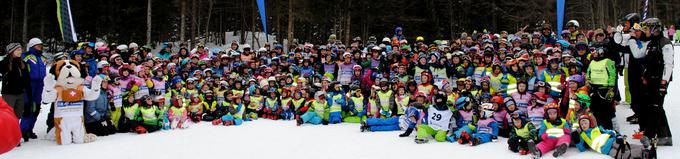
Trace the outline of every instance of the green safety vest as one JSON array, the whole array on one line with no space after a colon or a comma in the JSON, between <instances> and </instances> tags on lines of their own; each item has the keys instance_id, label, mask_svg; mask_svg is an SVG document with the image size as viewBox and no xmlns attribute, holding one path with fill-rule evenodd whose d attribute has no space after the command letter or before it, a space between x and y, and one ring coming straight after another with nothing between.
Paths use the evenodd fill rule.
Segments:
<instances>
[{"instance_id":1,"label":"green safety vest","mask_svg":"<svg viewBox=\"0 0 680 159\"><path fill-rule=\"evenodd\" d=\"M261 106L263 98L262 96L250 96L250 105L249 103L248 108L253 109L257 109L261 108Z\"/></svg>"},{"instance_id":2,"label":"green safety vest","mask_svg":"<svg viewBox=\"0 0 680 159\"><path fill-rule=\"evenodd\" d=\"M546 134L551 137L560 137L564 135L564 133L563 129L566 123L566 120L562 119L559 120L561 120L561 124L556 126L552 124L546 119L547 120L543 120L543 124L546 125Z\"/></svg>"},{"instance_id":3,"label":"green safety vest","mask_svg":"<svg viewBox=\"0 0 680 159\"><path fill-rule=\"evenodd\" d=\"M514 125L513 128L514 129L516 134L520 137L525 138L525 139L530 137L530 132L528 124L529 124L531 123L527 123L523 128L516 128Z\"/></svg>"},{"instance_id":4,"label":"green safety vest","mask_svg":"<svg viewBox=\"0 0 680 159\"><path fill-rule=\"evenodd\" d=\"M591 83L597 85L605 86L609 86L609 75L607 66L609 61L611 61L609 59L606 59L598 61L593 60L589 65L589 75Z\"/></svg>"},{"instance_id":5,"label":"green safety vest","mask_svg":"<svg viewBox=\"0 0 680 159\"><path fill-rule=\"evenodd\" d=\"M332 100L332 104L330 108L330 112L340 112L342 108L342 104L341 106L340 104L335 102L337 100L346 97L342 94L337 94L331 98Z\"/></svg>"},{"instance_id":6,"label":"green safety vest","mask_svg":"<svg viewBox=\"0 0 680 159\"><path fill-rule=\"evenodd\" d=\"M124 112L126 117L131 120L135 120L135 119L139 113L139 108L138 104L134 104L134 105L127 107L123 107Z\"/></svg>"},{"instance_id":7,"label":"green safety vest","mask_svg":"<svg viewBox=\"0 0 680 159\"><path fill-rule=\"evenodd\" d=\"M154 125L158 124L158 116L155 114L159 111L157 107L155 106L151 106L151 108L146 108L144 107L140 108L140 110L144 124L149 125Z\"/></svg>"},{"instance_id":8,"label":"green safety vest","mask_svg":"<svg viewBox=\"0 0 680 159\"><path fill-rule=\"evenodd\" d=\"M323 117L325 113L324 113L326 106L327 108L327 103L323 103L316 101L314 101L310 104L312 104L312 107L319 117Z\"/></svg>"},{"instance_id":9,"label":"green safety vest","mask_svg":"<svg viewBox=\"0 0 680 159\"><path fill-rule=\"evenodd\" d=\"M396 98L395 97L395 102L397 105L397 114L399 115L403 115L404 113L404 109L409 106L408 105L410 100L409 96L405 95L401 96L400 96Z\"/></svg>"},{"instance_id":10,"label":"green safety vest","mask_svg":"<svg viewBox=\"0 0 680 159\"><path fill-rule=\"evenodd\" d=\"M590 136L587 135L586 132L581 132L580 136L584 141L587 144L594 150L600 153L602 153L601 150L602 148L606 143L610 136L609 134L602 134L602 133L599 127L596 127L592 129L590 133Z\"/></svg>"},{"instance_id":11,"label":"green safety vest","mask_svg":"<svg viewBox=\"0 0 680 159\"><path fill-rule=\"evenodd\" d=\"M389 111L390 105L390 99L392 95L393 92L390 90L386 91L388 92L378 91L377 93L379 101L380 106L382 110L387 111Z\"/></svg>"},{"instance_id":12,"label":"green safety vest","mask_svg":"<svg viewBox=\"0 0 680 159\"><path fill-rule=\"evenodd\" d=\"M360 112L363 111L363 107L364 103L363 104L364 98L363 96L359 97L352 97L350 98L353 103L354 103L354 108L355 106L356 111Z\"/></svg>"},{"instance_id":13,"label":"green safety vest","mask_svg":"<svg viewBox=\"0 0 680 159\"><path fill-rule=\"evenodd\" d=\"M270 108L276 105L277 101L276 99L266 98L266 101L268 105Z\"/></svg>"},{"instance_id":14,"label":"green safety vest","mask_svg":"<svg viewBox=\"0 0 680 159\"><path fill-rule=\"evenodd\" d=\"M305 98L301 98L296 100L294 99L293 98L292 103L294 107L295 110L296 108L296 110L300 107L301 107L305 100L303 99Z\"/></svg>"}]
</instances>

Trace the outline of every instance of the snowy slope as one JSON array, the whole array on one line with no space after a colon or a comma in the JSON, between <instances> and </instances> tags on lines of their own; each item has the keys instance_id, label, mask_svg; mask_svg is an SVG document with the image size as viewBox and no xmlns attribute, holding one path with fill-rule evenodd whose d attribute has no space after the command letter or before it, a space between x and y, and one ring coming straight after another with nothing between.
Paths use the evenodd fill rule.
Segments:
<instances>
[{"instance_id":1,"label":"snowy slope","mask_svg":"<svg viewBox=\"0 0 680 159\"><path fill-rule=\"evenodd\" d=\"M0 155L0 159L88 159L93 158L100 159L175 158L211 158L215 157L230 158L293 158L310 159L343 158L359 159L368 158L460 158L530 158L511 153L507 148L506 139L502 138L495 143L489 143L474 147L449 143L441 143L415 144L413 141L415 133L406 138L396 137L400 132L361 133L357 124L344 124L324 126L305 125L297 128L293 121L275 121L261 120L250 122L238 127L216 127L206 123L195 125L186 130L166 131L143 135L129 134L118 134L111 136L101 137L94 143L63 146L58 146L54 142L45 140L32 140L6 154ZM665 103L672 131L676 133L680 133L680 117L672 114L680 113L680 107L675 106L680 102L680 82L674 80L669 88L671 92L666 99ZM631 134L638 127L626 124L625 118L633 113L627 106L618 106L617 119L621 126L624 134ZM580 153L572 147L562 158L572 158L576 159L591 158L610 158L591 151ZM672 152L680 152L679 137L674 137L676 147L662 147L658 150L659 158L672 158L677 155ZM44 123L47 113L44 108L36 128L36 133L43 139L45 127ZM680 69L676 67L673 74L680 74ZM676 54L680 54L680 47L675 47ZM676 61L680 61L680 56L675 56Z\"/></svg>"}]
</instances>

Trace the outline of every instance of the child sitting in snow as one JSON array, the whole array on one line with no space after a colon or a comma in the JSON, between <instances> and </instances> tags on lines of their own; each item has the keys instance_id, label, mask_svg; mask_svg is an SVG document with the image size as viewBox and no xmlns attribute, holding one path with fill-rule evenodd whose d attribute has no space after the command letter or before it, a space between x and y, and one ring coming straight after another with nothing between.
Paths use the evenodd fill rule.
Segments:
<instances>
[{"instance_id":1,"label":"child sitting in snow","mask_svg":"<svg viewBox=\"0 0 680 159\"><path fill-rule=\"evenodd\" d=\"M428 138L434 137L435 141L442 142L446 141L447 133L456 119L452 120L454 115L452 111L447 107L446 102L446 97L443 93L439 93L435 95L434 104L423 110L425 112L424 123L419 125L417 128L417 136L415 140L416 143L426 143L428 140Z\"/></svg>"},{"instance_id":2,"label":"child sitting in snow","mask_svg":"<svg viewBox=\"0 0 680 159\"><path fill-rule=\"evenodd\" d=\"M572 140L580 152L584 152L589 148L599 153L608 155L614 158L656 158L656 149L655 144L650 144L650 140L644 135L640 140L643 145L629 144L625 137L620 136L619 134L612 130L608 130L596 125L591 116L585 115L579 116L579 128L571 133Z\"/></svg>"},{"instance_id":3,"label":"child sitting in snow","mask_svg":"<svg viewBox=\"0 0 680 159\"><path fill-rule=\"evenodd\" d=\"M330 99L329 103L330 103L328 122L331 124L335 124L343 122L342 121L342 108L345 108L347 103L346 96L345 92L342 89L342 85L336 82L335 82L331 85L333 86L328 96L328 99Z\"/></svg>"},{"instance_id":4,"label":"child sitting in snow","mask_svg":"<svg viewBox=\"0 0 680 159\"><path fill-rule=\"evenodd\" d=\"M527 114L530 121L531 122L535 125L541 125L543 121L545 115L544 112L544 106L546 103L549 95L541 93L542 92L537 92L533 94L533 98L530 101L529 107L527 109Z\"/></svg>"},{"instance_id":5,"label":"child sitting in snow","mask_svg":"<svg viewBox=\"0 0 680 159\"><path fill-rule=\"evenodd\" d=\"M205 90L202 106L203 104L203 112L202 117L201 117L203 121L212 121L219 118L224 115L224 111L225 111L224 107L219 106L218 102L216 101L214 96L214 92L210 90L206 91Z\"/></svg>"},{"instance_id":6,"label":"child sitting in snow","mask_svg":"<svg viewBox=\"0 0 680 159\"><path fill-rule=\"evenodd\" d=\"M447 138L448 141L453 142L457 142L460 144L467 144L469 140L463 140L462 137L469 138L469 134L472 134L476 127L475 125L477 120L476 112L474 108L477 104L468 97L460 97L456 102L456 106L457 110L455 115L456 119L456 126L453 133L450 133Z\"/></svg>"},{"instance_id":7,"label":"child sitting in snow","mask_svg":"<svg viewBox=\"0 0 680 159\"><path fill-rule=\"evenodd\" d=\"M268 95L265 100L264 104L263 117L269 119L274 120L278 120L279 117L282 111L280 104L280 102L275 88L270 88L268 92Z\"/></svg>"},{"instance_id":8,"label":"child sitting in snow","mask_svg":"<svg viewBox=\"0 0 680 159\"><path fill-rule=\"evenodd\" d=\"M366 113L365 105L366 107L366 101L359 86L356 86L352 88L355 91L351 91L351 96L348 101L348 106L350 110L347 116L346 118L345 116L344 122L353 123L358 123L367 119L366 118L365 112Z\"/></svg>"},{"instance_id":9,"label":"child sitting in snow","mask_svg":"<svg viewBox=\"0 0 680 159\"><path fill-rule=\"evenodd\" d=\"M494 112L493 104L489 103L485 103L481 105L480 115L480 119L477 123L475 133L470 136L470 138L463 138L463 140L469 140L471 145L474 146L492 141L492 139L498 136L498 124L493 117L493 110Z\"/></svg>"},{"instance_id":10,"label":"child sitting in snow","mask_svg":"<svg viewBox=\"0 0 680 159\"><path fill-rule=\"evenodd\" d=\"M309 123L315 125L317 125L323 123L327 123L328 116L327 115L327 109L329 104L327 101L326 97L326 93L323 91L319 91L315 93L315 100L309 102L309 108L297 121L297 125L299 126L304 123Z\"/></svg>"},{"instance_id":11,"label":"child sitting in snow","mask_svg":"<svg viewBox=\"0 0 680 159\"><path fill-rule=\"evenodd\" d=\"M253 94L248 97L249 101L246 111L246 116L252 120L256 120L262 113L261 112L264 106L263 101L264 101L264 97L260 94L260 89L256 89L253 89Z\"/></svg>"},{"instance_id":12,"label":"child sitting in snow","mask_svg":"<svg viewBox=\"0 0 680 159\"><path fill-rule=\"evenodd\" d=\"M508 140L508 147L510 151L517 153L518 151L520 155L525 155L530 153L528 146L528 142L534 142L537 140L537 136L534 126L531 122L527 122L525 115L518 111L511 113L512 123L511 128Z\"/></svg>"},{"instance_id":13,"label":"child sitting in snow","mask_svg":"<svg viewBox=\"0 0 680 159\"><path fill-rule=\"evenodd\" d=\"M552 157L557 157L565 153L569 145L571 139L569 134L570 130L568 125L565 119L559 117L559 105L554 103L550 103L545 106L545 111L546 117L542 122L538 133L541 140L541 142L534 146L533 142L528 144L534 157L540 157L544 154L550 151L555 150Z\"/></svg>"},{"instance_id":14,"label":"child sitting in snow","mask_svg":"<svg viewBox=\"0 0 680 159\"><path fill-rule=\"evenodd\" d=\"M191 94L190 99L190 101L187 107L188 112L188 116L191 120L192 122L197 123L201 121L201 119L203 112L203 103L199 97L199 95L197 94Z\"/></svg>"},{"instance_id":15,"label":"child sitting in snow","mask_svg":"<svg viewBox=\"0 0 680 159\"><path fill-rule=\"evenodd\" d=\"M138 117L138 120L139 124L136 129L136 133L143 134L149 132L154 132L160 129L161 125L161 121L159 119L159 115L160 117L161 113L157 106L153 104L153 99L147 95L146 95L141 98L140 99L141 104L140 111L140 117Z\"/></svg>"},{"instance_id":16,"label":"child sitting in snow","mask_svg":"<svg viewBox=\"0 0 680 159\"><path fill-rule=\"evenodd\" d=\"M510 130L509 120L506 118L508 114L504 107L504 101L502 96L494 96L491 101L493 105L494 109L493 116L494 120L498 123L499 132L499 136L508 137Z\"/></svg>"},{"instance_id":17,"label":"child sitting in snow","mask_svg":"<svg viewBox=\"0 0 680 159\"><path fill-rule=\"evenodd\" d=\"M227 126L236 125L240 125L243 123L244 119L245 106L242 101L243 101L241 96L239 95L233 95L235 96L230 96L229 101L233 101L234 102L228 106L230 107L227 107L228 113L225 115L221 117L221 119L222 125Z\"/></svg>"},{"instance_id":18,"label":"child sitting in snow","mask_svg":"<svg viewBox=\"0 0 680 159\"><path fill-rule=\"evenodd\" d=\"M173 106L168 109L168 119L170 123L171 129L183 129L188 127L189 126L188 121L187 111L184 105L184 101L181 97L181 95L175 95L171 100L172 105Z\"/></svg>"},{"instance_id":19,"label":"child sitting in snow","mask_svg":"<svg viewBox=\"0 0 680 159\"><path fill-rule=\"evenodd\" d=\"M281 119L286 120L291 120L293 117L293 111L291 110L294 110L292 104L292 100L290 90L287 88L283 88L282 91L280 103L281 107L281 114L280 112Z\"/></svg>"},{"instance_id":20,"label":"child sitting in snow","mask_svg":"<svg viewBox=\"0 0 680 159\"><path fill-rule=\"evenodd\" d=\"M128 94L124 96L125 100L123 103L123 114L124 114L121 118L119 122L119 129L117 129L121 132L130 132L137 127L137 119L139 116L139 104L135 101L134 96L135 95L129 94Z\"/></svg>"}]
</instances>

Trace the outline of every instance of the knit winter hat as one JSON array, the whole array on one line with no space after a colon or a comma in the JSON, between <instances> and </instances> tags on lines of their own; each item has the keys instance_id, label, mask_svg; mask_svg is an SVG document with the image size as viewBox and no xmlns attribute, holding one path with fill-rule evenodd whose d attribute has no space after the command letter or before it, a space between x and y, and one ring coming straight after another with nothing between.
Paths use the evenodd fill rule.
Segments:
<instances>
[{"instance_id":1,"label":"knit winter hat","mask_svg":"<svg viewBox=\"0 0 680 159\"><path fill-rule=\"evenodd\" d=\"M16 50L17 49L21 47L21 44L17 43L11 43L6 46L6 50L5 50L7 54L9 54Z\"/></svg>"}]
</instances>

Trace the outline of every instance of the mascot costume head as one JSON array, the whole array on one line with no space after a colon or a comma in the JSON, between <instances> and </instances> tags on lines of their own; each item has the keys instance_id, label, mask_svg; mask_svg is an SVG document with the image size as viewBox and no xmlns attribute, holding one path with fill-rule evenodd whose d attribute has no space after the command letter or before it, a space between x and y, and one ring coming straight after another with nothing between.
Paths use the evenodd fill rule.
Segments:
<instances>
[{"instance_id":1,"label":"mascot costume head","mask_svg":"<svg viewBox=\"0 0 680 159\"><path fill-rule=\"evenodd\" d=\"M92 101L98 99L101 89L101 84L103 79L99 76L95 76L92 80L91 88L88 88L83 85L84 79L87 75L86 67L82 66L77 62L73 60L62 60L56 62L51 69L49 74L44 77L43 104L54 103L54 107L55 137L57 144L62 145L73 143L78 143L91 142L96 140L96 136L89 134L86 135L83 120L84 105L85 101Z\"/></svg>"}]
</instances>

